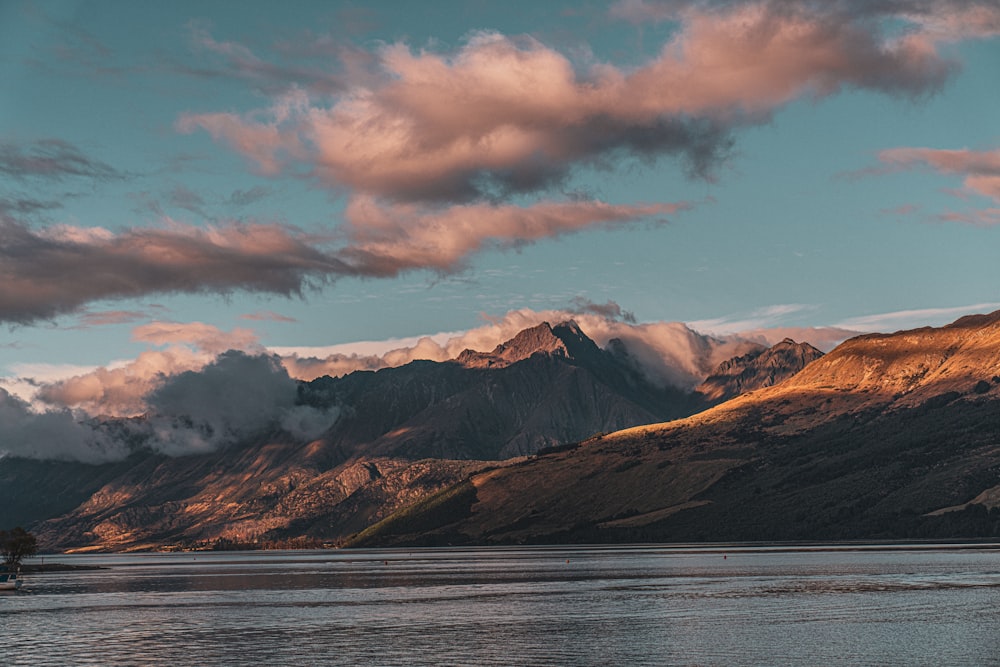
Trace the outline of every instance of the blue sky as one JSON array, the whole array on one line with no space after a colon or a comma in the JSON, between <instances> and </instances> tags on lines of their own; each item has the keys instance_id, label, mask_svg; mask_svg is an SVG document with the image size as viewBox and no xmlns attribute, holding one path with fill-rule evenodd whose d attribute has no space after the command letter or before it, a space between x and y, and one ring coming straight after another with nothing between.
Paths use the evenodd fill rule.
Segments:
<instances>
[{"instance_id":1,"label":"blue sky","mask_svg":"<svg viewBox=\"0 0 1000 667\"><path fill-rule=\"evenodd\" d=\"M197 329L265 348L317 347L473 330L511 311L592 311L617 305L641 323L682 321L719 334L766 327L841 327L854 330L887 330L946 322L970 311L1000 308L997 253L1000 211L1000 9L992 2L605 2L257 3L11 2L0 3L0 276L0 376L43 375L40 364L92 367L135 358L152 347L180 344Z\"/></svg>"}]
</instances>

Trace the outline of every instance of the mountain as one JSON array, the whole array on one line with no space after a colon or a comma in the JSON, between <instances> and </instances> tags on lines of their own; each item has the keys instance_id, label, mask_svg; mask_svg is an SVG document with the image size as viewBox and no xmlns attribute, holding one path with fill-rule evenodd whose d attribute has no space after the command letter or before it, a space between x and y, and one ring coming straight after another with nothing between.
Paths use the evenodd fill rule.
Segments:
<instances>
[{"instance_id":1,"label":"mountain","mask_svg":"<svg viewBox=\"0 0 1000 667\"><path fill-rule=\"evenodd\" d=\"M573 321L551 326L546 323L524 330L489 354L466 350L453 362L418 362L374 372L357 372L343 378L320 378L303 389L304 401L345 406L344 414L325 437L334 461L361 454L386 457L492 460L533 453L540 448L578 440L590 435L689 414L688 393L676 388L655 386L635 366L599 348Z\"/></svg>"},{"instance_id":2,"label":"mountain","mask_svg":"<svg viewBox=\"0 0 1000 667\"><path fill-rule=\"evenodd\" d=\"M593 435L687 415L711 399L678 388L659 386L646 378L622 341L612 341L604 351L573 322L533 326L488 353L467 350L452 362L417 361L400 367L320 379L299 386L299 402L321 408L340 407L340 419L318 439L304 443L280 430L260 433L216 452L173 457L138 448L127 460L100 465L8 458L0 459L0 524L29 524L47 548L137 549L167 544L190 544L223 538L229 540L307 538L338 541L427 497L458 484L477 471L504 465L496 462L565 446ZM791 357L787 370L763 364L762 382L799 369L804 360ZM756 387L752 374L742 378L741 390Z\"/></svg>"},{"instance_id":3,"label":"mountain","mask_svg":"<svg viewBox=\"0 0 1000 667\"><path fill-rule=\"evenodd\" d=\"M822 352L807 343L799 343L787 338L769 348L757 350L724 362L695 389L696 396L708 407L730 399L752 390L777 384L796 374L807 365L823 356Z\"/></svg>"},{"instance_id":4,"label":"mountain","mask_svg":"<svg viewBox=\"0 0 1000 667\"><path fill-rule=\"evenodd\" d=\"M851 339L780 384L755 390L689 418L633 428L595 438L500 468L477 472L453 487L367 529L351 541L354 545L556 542L902 539L997 537L1000 533L1000 311L961 319L945 327L863 336ZM740 376L746 359L728 364L726 377Z\"/></svg>"}]
</instances>

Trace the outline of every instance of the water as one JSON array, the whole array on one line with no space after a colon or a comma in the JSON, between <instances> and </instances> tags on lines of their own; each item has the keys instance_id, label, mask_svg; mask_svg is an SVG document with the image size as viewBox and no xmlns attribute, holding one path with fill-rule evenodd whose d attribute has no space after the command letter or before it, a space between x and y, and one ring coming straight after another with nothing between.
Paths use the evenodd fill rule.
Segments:
<instances>
[{"instance_id":1,"label":"water","mask_svg":"<svg viewBox=\"0 0 1000 667\"><path fill-rule=\"evenodd\" d=\"M0 665L621 665L1000 665L1000 545L971 548L838 548L783 550L749 547L608 547L453 549L51 556L46 561L101 565L108 569L28 575L21 593L0 595Z\"/></svg>"}]
</instances>

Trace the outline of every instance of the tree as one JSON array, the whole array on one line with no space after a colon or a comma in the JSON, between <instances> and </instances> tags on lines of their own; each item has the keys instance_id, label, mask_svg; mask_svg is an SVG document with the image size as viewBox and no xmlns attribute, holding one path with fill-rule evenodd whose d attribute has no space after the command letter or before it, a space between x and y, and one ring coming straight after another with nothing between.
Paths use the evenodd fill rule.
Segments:
<instances>
[{"instance_id":1,"label":"tree","mask_svg":"<svg viewBox=\"0 0 1000 667\"><path fill-rule=\"evenodd\" d=\"M35 555L38 549L35 537L21 527L17 527L9 531L0 531L0 553L6 566L15 568L19 566L23 558Z\"/></svg>"}]
</instances>

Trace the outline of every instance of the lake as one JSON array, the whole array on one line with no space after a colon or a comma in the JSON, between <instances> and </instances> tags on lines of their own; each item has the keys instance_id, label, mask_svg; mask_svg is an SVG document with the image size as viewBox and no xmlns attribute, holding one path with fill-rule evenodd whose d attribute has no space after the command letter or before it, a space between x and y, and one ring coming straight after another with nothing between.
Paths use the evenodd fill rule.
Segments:
<instances>
[{"instance_id":1,"label":"lake","mask_svg":"<svg viewBox=\"0 0 1000 667\"><path fill-rule=\"evenodd\" d=\"M781 665L1000 665L1000 544L965 547L825 547L788 549L713 545L682 547L635 546L369 550L49 556L44 561L103 566L108 569L26 575L22 591L0 596L0 664L5 665Z\"/></svg>"}]
</instances>

